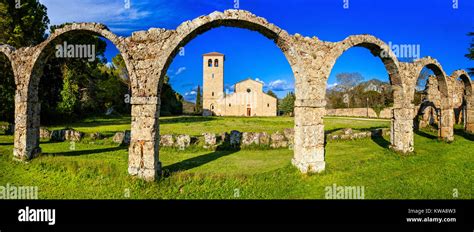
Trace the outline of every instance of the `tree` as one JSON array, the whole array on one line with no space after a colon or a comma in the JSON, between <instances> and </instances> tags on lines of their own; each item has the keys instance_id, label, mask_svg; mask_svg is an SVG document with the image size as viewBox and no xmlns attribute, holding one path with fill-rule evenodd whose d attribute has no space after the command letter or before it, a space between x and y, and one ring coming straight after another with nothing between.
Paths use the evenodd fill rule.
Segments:
<instances>
[{"instance_id":1,"label":"tree","mask_svg":"<svg viewBox=\"0 0 474 232\"><path fill-rule=\"evenodd\" d=\"M269 95L277 99L278 99L277 95L271 90L268 90L267 93Z\"/></svg>"},{"instance_id":2,"label":"tree","mask_svg":"<svg viewBox=\"0 0 474 232\"><path fill-rule=\"evenodd\" d=\"M61 91L61 100L58 105L58 110L62 113L68 115L72 114L77 106L78 102L78 98L77 98L79 91L79 87L73 80L73 76L74 74L72 70L71 70L66 66L65 65L64 70L63 87Z\"/></svg>"},{"instance_id":3,"label":"tree","mask_svg":"<svg viewBox=\"0 0 474 232\"><path fill-rule=\"evenodd\" d=\"M19 10L16 7L16 1L12 0L0 0L0 44L7 44L17 48L27 46L35 45L41 43L45 38L45 32L49 23L46 11L46 7L36 0L22 0ZM13 123L14 117L14 106L15 86L12 68L6 56L0 54L0 121L8 121Z\"/></svg>"},{"instance_id":4,"label":"tree","mask_svg":"<svg viewBox=\"0 0 474 232\"><path fill-rule=\"evenodd\" d=\"M288 115L293 116L294 112L294 103L296 98L294 93L292 92L290 92L280 101L278 109L285 115Z\"/></svg>"},{"instance_id":5,"label":"tree","mask_svg":"<svg viewBox=\"0 0 474 232\"><path fill-rule=\"evenodd\" d=\"M163 116L177 115L181 115L183 111L183 97L178 93L174 91L169 83L169 77L165 76L161 91L161 98L160 115Z\"/></svg>"},{"instance_id":6,"label":"tree","mask_svg":"<svg viewBox=\"0 0 474 232\"><path fill-rule=\"evenodd\" d=\"M469 53L465 55L469 60L474 60L474 38L471 41L469 51ZM474 76L474 68L468 68L469 72L469 75ZM469 34L468 32L468 36L472 36L474 37L474 32L470 32Z\"/></svg>"},{"instance_id":7,"label":"tree","mask_svg":"<svg viewBox=\"0 0 474 232\"><path fill-rule=\"evenodd\" d=\"M198 84L196 96L195 109L195 113L198 114L202 113L202 99L200 86Z\"/></svg>"},{"instance_id":8,"label":"tree","mask_svg":"<svg viewBox=\"0 0 474 232\"><path fill-rule=\"evenodd\" d=\"M46 7L36 0L21 0L20 4L20 8L17 8L17 2L14 0L0 0L0 43L8 44L17 48L35 45L45 40L45 33L49 23L49 19L47 15L47 11Z\"/></svg>"}]
</instances>

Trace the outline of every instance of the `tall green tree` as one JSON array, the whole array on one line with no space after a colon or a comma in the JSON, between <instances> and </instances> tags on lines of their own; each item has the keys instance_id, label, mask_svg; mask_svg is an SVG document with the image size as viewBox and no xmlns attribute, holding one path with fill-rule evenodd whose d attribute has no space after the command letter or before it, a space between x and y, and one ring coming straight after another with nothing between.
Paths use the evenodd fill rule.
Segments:
<instances>
[{"instance_id":1,"label":"tall green tree","mask_svg":"<svg viewBox=\"0 0 474 232\"><path fill-rule=\"evenodd\" d=\"M202 98L200 86L198 84L196 96L195 109L195 113L198 114L202 113Z\"/></svg>"},{"instance_id":2,"label":"tall green tree","mask_svg":"<svg viewBox=\"0 0 474 232\"><path fill-rule=\"evenodd\" d=\"M71 70L66 66L64 66L64 72L63 85L60 95L61 93L61 100L58 105L58 110L62 113L68 115L72 114L77 106L78 102L79 86L74 82L73 78L74 74L72 70Z\"/></svg>"},{"instance_id":3,"label":"tall green tree","mask_svg":"<svg viewBox=\"0 0 474 232\"><path fill-rule=\"evenodd\" d=\"M294 114L294 103L296 98L294 93L293 92L289 92L280 102L279 107L278 107L280 112L281 111L284 115L288 115L293 116Z\"/></svg>"},{"instance_id":4,"label":"tall green tree","mask_svg":"<svg viewBox=\"0 0 474 232\"><path fill-rule=\"evenodd\" d=\"M18 8L15 0L0 0L0 44L7 44L16 48L35 45L41 43L45 38L45 32L49 23L46 7L36 0L22 0ZM6 121L13 122L14 118L14 104L15 86L12 68L10 63L4 54L0 54L0 121Z\"/></svg>"},{"instance_id":5,"label":"tall green tree","mask_svg":"<svg viewBox=\"0 0 474 232\"><path fill-rule=\"evenodd\" d=\"M164 83L163 81L161 92L161 98L160 115L164 116L177 115L181 115L183 112L183 98L179 93L175 92L169 83L169 77L165 75Z\"/></svg>"}]
</instances>

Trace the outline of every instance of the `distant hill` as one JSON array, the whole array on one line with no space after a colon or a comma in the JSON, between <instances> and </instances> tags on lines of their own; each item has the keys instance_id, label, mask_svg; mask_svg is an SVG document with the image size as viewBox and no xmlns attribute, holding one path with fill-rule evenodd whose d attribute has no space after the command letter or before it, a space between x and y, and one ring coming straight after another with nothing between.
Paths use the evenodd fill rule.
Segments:
<instances>
[{"instance_id":1,"label":"distant hill","mask_svg":"<svg viewBox=\"0 0 474 232\"><path fill-rule=\"evenodd\" d=\"M380 93L381 92L385 89L390 89L391 87L390 83L389 82L385 82L377 79L371 79L371 80L359 83L358 86L361 86L366 92L369 91L375 91ZM339 88L341 87L337 85L335 85L328 88L328 92L333 91L338 92L343 91L343 88Z\"/></svg>"},{"instance_id":2,"label":"distant hill","mask_svg":"<svg viewBox=\"0 0 474 232\"><path fill-rule=\"evenodd\" d=\"M195 107L195 103L190 102L186 101L181 102L183 103L183 114L192 114L196 113L194 111Z\"/></svg>"}]
</instances>

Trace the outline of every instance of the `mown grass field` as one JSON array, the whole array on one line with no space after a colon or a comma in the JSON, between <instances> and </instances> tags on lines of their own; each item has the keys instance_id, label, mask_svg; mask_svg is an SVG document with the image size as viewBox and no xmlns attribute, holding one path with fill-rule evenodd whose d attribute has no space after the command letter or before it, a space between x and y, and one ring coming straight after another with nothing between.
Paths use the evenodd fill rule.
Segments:
<instances>
[{"instance_id":1,"label":"mown grass field","mask_svg":"<svg viewBox=\"0 0 474 232\"><path fill-rule=\"evenodd\" d=\"M326 169L323 173L307 175L301 174L291 165L292 151L287 149L264 150L252 149L245 149L238 151L212 151L198 148L182 151L171 149L161 149L160 155L165 175L160 181L149 183L127 175L127 148L118 146L108 142L96 143L87 140L75 144L75 150L70 150L70 142L55 143L43 142L41 146L45 154L29 163L20 163L12 160L13 136L0 136L0 185L38 186L40 199L124 199L128 198L134 199L325 199L325 186L365 186L365 199L453 199L453 190L457 190L459 199L472 199L474 182L474 137L457 128L455 141L450 144L437 140L433 132L426 131L415 134L415 153L406 157L388 150L389 138L365 139L350 141L329 141L326 150ZM186 134L198 135L204 132L213 132L217 133L237 129L241 131L265 131L270 132L292 127L293 123L292 118L215 118L169 117L161 120L161 133ZM99 132L112 134L116 131L128 129L129 118L118 119L90 119L68 126L84 132ZM349 127L357 129L364 129L389 126L389 122L371 120L326 118L326 131Z\"/></svg>"}]
</instances>

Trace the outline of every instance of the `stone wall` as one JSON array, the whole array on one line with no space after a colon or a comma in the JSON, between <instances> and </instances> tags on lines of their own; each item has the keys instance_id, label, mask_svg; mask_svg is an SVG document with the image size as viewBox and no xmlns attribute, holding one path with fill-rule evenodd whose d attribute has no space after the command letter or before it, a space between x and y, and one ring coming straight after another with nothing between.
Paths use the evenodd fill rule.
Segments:
<instances>
[{"instance_id":1,"label":"stone wall","mask_svg":"<svg viewBox=\"0 0 474 232\"><path fill-rule=\"evenodd\" d=\"M378 116L376 112L371 108L341 108L339 109L326 109L326 115L331 116L335 116L354 117L360 117L377 118Z\"/></svg>"}]
</instances>

